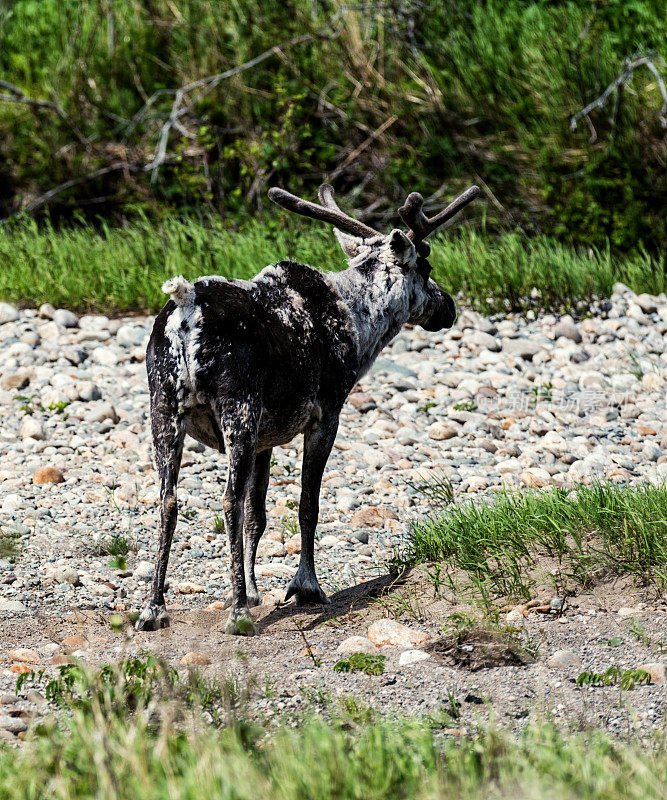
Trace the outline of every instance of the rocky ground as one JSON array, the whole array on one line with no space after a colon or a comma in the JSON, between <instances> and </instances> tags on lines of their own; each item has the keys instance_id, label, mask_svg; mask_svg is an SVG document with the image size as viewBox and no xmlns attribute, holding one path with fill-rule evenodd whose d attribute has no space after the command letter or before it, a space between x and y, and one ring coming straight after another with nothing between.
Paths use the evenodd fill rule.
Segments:
<instances>
[{"instance_id":1,"label":"rocky ground","mask_svg":"<svg viewBox=\"0 0 667 800\"><path fill-rule=\"evenodd\" d=\"M73 651L92 664L147 647L177 663L189 651L211 673L232 669L263 681L268 674L288 704L304 701L305 686L358 695L374 704L434 715L451 692L462 701L462 726L489 711L513 721L544 711L617 730L636 724L646 733L665 722L664 641L667 637L667 598L645 596L623 583L579 600L559 616L520 615L527 634L540 643L537 664L506 666L472 672L435 656L405 655L438 635L455 604L436 598L423 575L411 576L400 592L422 600L419 611L402 610L377 598L392 554L402 545L408 525L434 510L418 486L425 480L446 476L460 501L483 501L503 487L571 486L599 478L626 483L663 482L667 476L667 412L665 402L667 297L634 296L625 286L617 285L613 296L584 319L511 316L492 320L464 310L452 331L433 334L417 329L402 332L347 403L323 485L317 563L322 585L336 597L333 609L302 611L276 605L299 560L296 514L299 493L301 440L275 450L269 499L269 527L259 550L257 575L264 594L259 637L243 641L223 635L224 613L220 609L229 585L225 535L219 520L225 473L224 458L191 441L186 448L179 487L180 515L168 575L174 624L170 630L126 638L109 630L109 614L140 610L147 592L157 538L157 484L151 461L147 420L148 398L143 359L151 318L76 317L65 309L18 310L0 303L0 527L0 690L9 692L25 664L54 667ZM398 616L413 632L398 644L385 645L387 671L378 677L333 673L340 645L353 634L366 636L372 622ZM584 669L601 669L613 663L629 667L652 663L656 683L627 692L611 689L580 690L570 681ZM37 707L5 699L12 714L0 711L0 729L16 732L23 712ZM320 653L313 662L298 626ZM109 561L128 544L126 563ZM256 703L275 703L259 693Z\"/></svg>"}]
</instances>

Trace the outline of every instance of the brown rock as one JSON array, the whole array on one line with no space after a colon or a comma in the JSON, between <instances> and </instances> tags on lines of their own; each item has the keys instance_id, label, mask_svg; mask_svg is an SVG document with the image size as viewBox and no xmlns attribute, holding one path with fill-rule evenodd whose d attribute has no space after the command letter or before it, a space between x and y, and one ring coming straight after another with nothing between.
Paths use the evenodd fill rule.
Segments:
<instances>
[{"instance_id":1,"label":"brown rock","mask_svg":"<svg viewBox=\"0 0 667 800\"><path fill-rule=\"evenodd\" d=\"M280 563L272 563L265 565L259 565L256 569L256 574L265 577L291 578L294 572L293 568Z\"/></svg>"},{"instance_id":2,"label":"brown rock","mask_svg":"<svg viewBox=\"0 0 667 800\"><path fill-rule=\"evenodd\" d=\"M14 663L10 668L10 672L17 674L21 674L28 673L33 671L34 667L28 665L23 663Z\"/></svg>"},{"instance_id":3,"label":"brown rock","mask_svg":"<svg viewBox=\"0 0 667 800\"><path fill-rule=\"evenodd\" d=\"M610 481L617 483L626 482L631 479L631 474L627 470L620 467L616 467L608 472L607 476Z\"/></svg>"},{"instance_id":4,"label":"brown rock","mask_svg":"<svg viewBox=\"0 0 667 800\"><path fill-rule=\"evenodd\" d=\"M648 426L638 425L636 429L638 435L643 436L649 436L656 435L656 431Z\"/></svg>"},{"instance_id":5,"label":"brown rock","mask_svg":"<svg viewBox=\"0 0 667 800\"><path fill-rule=\"evenodd\" d=\"M528 613L525 605L517 605L509 611L506 615L506 622L511 625L522 622L523 618L527 616Z\"/></svg>"},{"instance_id":6,"label":"brown rock","mask_svg":"<svg viewBox=\"0 0 667 800\"><path fill-rule=\"evenodd\" d=\"M642 376L642 387L648 391L657 391L662 389L664 385L664 380L657 372L650 372Z\"/></svg>"},{"instance_id":7,"label":"brown rock","mask_svg":"<svg viewBox=\"0 0 667 800\"><path fill-rule=\"evenodd\" d=\"M451 425L448 425L442 422L436 422L428 427L427 431L430 438L439 441L443 441L453 438L458 435L458 430Z\"/></svg>"},{"instance_id":8,"label":"brown rock","mask_svg":"<svg viewBox=\"0 0 667 800\"><path fill-rule=\"evenodd\" d=\"M383 523L383 519L380 515L377 507L371 506L367 506L359 509L354 513L351 519L351 523L353 527L382 527Z\"/></svg>"},{"instance_id":9,"label":"brown rock","mask_svg":"<svg viewBox=\"0 0 667 800\"><path fill-rule=\"evenodd\" d=\"M285 591L273 590L268 592L267 592L262 595L262 605L267 606L276 606L281 604L284 600L285 596Z\"/></svg>"},{"instance_id":10,"label":"brown rock","mask_svg":"<svg viewBox=\"0 0 667 800\"><path fill-rule=\"evenodd\" d=\"M286 553L286 549L283 544L275 540L265 539L264 541L260 541L257 554L258 556L263 557L271 558L284 556Z\"/></svg>"},{"instance_id":11,"label":"brown rock","mask_svg":"<svg viewBox=\"0 0 667 800\"><path fill-rule=\"evenodd\" d=\"M377 652L377 648L369 638L357 635L346 638L339 644L336 650L337 653L348 654L357 652L369 654Z\"/></svg>"},{"instance_id":12,"label":"brown rock","mask_svg":"<svg viewBox=\"0 0 667 800\"><path fill-rule=\"evenodd\" d=\"M203 653L194 651L192 651L185 654L180 660L180 664L184 666L204 666L208 665L212 662L209 657Z\"/></svg>"},{"instance_id":13,"label":"brown rock","mask_svg":"<svg viewBox=\"0 0 667 800\"><path fill-rule=\"evenodd\" d=\"M207 610L215 611L220 610L224 610L225 606L224 602L222 601L213 601L212 603L207 606Z\"/></svg>"},{"instance_id":14,"label":"brown rock","mask_svg":"<svg viewBox=\"0 0 667 800\"><path fill-rule=\"evenodd\" d=\"M285 537L284 535L284 531L281 526L280 528L271 529L265 534L265 538L272 540L272 541L283 542ZM275 509L273 511L274 515L278 513Z\"/></svg>"},{"instance_id":15,"label":"brown rock","mask_svg":"<svg viewBox=\"0 0 667 800\"><path fill-rule=\"evenodd\" d=\"M349 402L355 409L359 409L370 406L375 406L375 402L372 396L365 392L355 392L349 396ZM370 408L366 409L370 411Z\"/></svg>"},{"instance_id":16,"label":"brown rock","mask_svg":"<svg viewBox=\"0 0 667 800\"><path fill-rule=\"evenodd\" d=\"M640 666L639 669L649 673L651 676L651 683L663 683L667 682L667 664L660 662L652 662Z\"/></svg>"},{"instance_id":17,"label":"brown rock","mask_svg":"<svg viewBox=\"0 0 667 800\"><path fill-rule=\"evenodd\" d=\"M1 715L0 718L0 729L19 736L26 731L28 726L24 720L13 716Z\"/></svg>"},{"instance_id":18,"label":"brown rock","mask_svg":"<svg viewBox=\"0 0 667 800\"><path fill-rule=\"evenodd\" d=\"M11 661L15 662L32 663L39 663L41 659L39 655L35 650L27 648L19 648L9 652L8 656Z\"/></svg>"},{"instance_id":19,"label":"brown rock","mask_svg":"<svg viewBox=\"0 0 667 800\"><path fill-rule=\"evenodd\" d=\"M292 555L300 553L301 549L301 539L300 535L296 534L289 537L285 542L285 546L287 554Z\"/></svg>"},{"instance_id":20,"label":"brown rock","mask_svg":"<svg viewBox=\"0 0 667 800\"><path fill-rule=\"evenodd\" d=\"M203 587L197 583L185 581L180 583L175 587L176 591L182 594L197 594L202 593L205 591Z\"/></svg>"},{"instance_id":21,"label":"brown rock","mask_svg":"<svg viewBox=\"0 0 667 800\"><path fill-rule=\"evenodd\" d=\"M36 470L33 475L33 484L56 484L64 482L64 477L61 471L53 467L45 466L46 467L41 467Z\"/></svg>"},{"instance_id":22,"label":"brown rock","mask_svg":"<svg viewBox=\"0 0 667 800\"><path fill-rule=\"evenodd\" d=\"M89 645L88 640L83 636L79 634L75 634L67 637L61 641L61 645L66 653L70 653L80 649L86 649Z\"/></svg>"},{"instance_id":23,"label":"brown rock","mask_svg":"<svg viewBox=\"0 0 667 800\"><path fill-rule=\"evenodd\" d=\"M352 526L361 527L382 527L386 519L398 519L398 514L392 509L388 507L374 506L367 506L359 509L353 514L351 521Z\"/></svg>"},{"instance_id":24,"label":"brown rock","mask_svg":"<svg viewBox=\"0 0 667 800\"><path fill-rule=\"evenodd\" d=\"M30 381L30 377L26 372L19 371L3 375L0 381L0 388L7 390L12 390L24 388Z\"/></svg>"},{"instance_id":25,"label":"brown rock","mask_svg":"<svg viewBox=\"0 0 667 800\"><path fill-rule=\"evenodd\" d=\"M547 660L547 667L558 669L575 668L580 668L581 664L581 660L579 656L571 650L564 649L555 651Z\"/></svg>"},{"instance_id":26,"label":"brown rock","mask_svg":"<svg viewBox=\"0 0 667 800\"><path fill-rule=\"evenodd\" d=\"M550 484L552 479L549 473L545 469L539 468L531 468L525 470L520 473L519 478L523 484L530 488L541 488Z\"/></svg>"},{"instance_id":27,"label":"brown rock","mask_svg":"<svg viewBox=\"0 0 667 800\"><path fill-rule=\"evenodd\" d=\"M57 666L64 665L72 663L71 659L66 654L62 653L57 653L52 656L51 663L52 665Z\"/></svg>"},{"instance_id":28,"label":"brown rock","mask_svg":"<svg viewBox=\"0 0 667 800\"><path fill-rule=\"evenodd\" d=\"M398 646L406 648L411 648L424 643L430 639L430 635L424 631L413 629L394 620L390 619L382 619L373 623L368 629L368 639L374 644L379 647L388 646Z\"/></svg>"},{"instance_id":29,"label":"brown rock","mask_svg":"<svg viewBox=\"0 0 667 800\"><path fill-rule=\"evenodd\" d=\"M298 656L305 656L309 657L322 655L322 651L321 648L315 647L307 647L298 652Z\"/></svg>"}]
</instances>

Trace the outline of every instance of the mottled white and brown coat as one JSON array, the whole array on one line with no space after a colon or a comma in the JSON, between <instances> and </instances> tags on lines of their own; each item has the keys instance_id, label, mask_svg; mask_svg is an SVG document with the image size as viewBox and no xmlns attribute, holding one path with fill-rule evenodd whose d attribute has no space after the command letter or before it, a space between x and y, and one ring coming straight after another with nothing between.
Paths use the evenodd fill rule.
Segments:
<instances>
[{"instance_id":1,"label":"mottled white and brown coat","mask_svg":"<svg viewBox=\"0 0 667 800\"><path fill-rule=\"evenodd\" d=\"M265 268L251 281L204 277L192 284L179 277L168 281L163 288L171 297L155 320L146 359L151 402L151 420L156 466L160 477L161 535L150 600L138 619L137 628L153 630L170 624L164 601L164 582L177 513L176 487L185 434L229 456L229 467L223 505L230 548L232 583L231 609L226 631L241 634L253 630L248 608L260 602L253 569L257 547L266 525L265 505L272 448L290 442L297 434L304 433L303 467L299 518L302 546L299 567L286 592L302 603L328 603L317 579L314 562L314 537L318 516L321 478L336 435L341 408L354 385L405 323L418 324L431 331L452 326L456 315L454 301L429 278L430 264L418 251L420 245L400 230L365 238L335 230L349 263L347 270L327 275L305 265L286 260Z\"/></svg>"}]
</instances>

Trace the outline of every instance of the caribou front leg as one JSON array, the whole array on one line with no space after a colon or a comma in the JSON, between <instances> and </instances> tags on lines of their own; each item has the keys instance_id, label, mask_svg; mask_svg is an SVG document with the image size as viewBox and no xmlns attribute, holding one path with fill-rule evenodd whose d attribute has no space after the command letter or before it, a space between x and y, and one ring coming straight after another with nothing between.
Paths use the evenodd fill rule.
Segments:
<instances>
[{"instance_id":1,"label":"caribou front leg","mask_svg":"<svg viewBox=\"0 0 667 800\"><path fill-rule=\"evenodd\" d=\"M319 513L319 498L322 476L335 439L338 425L338 417L333 415L330 419L323 418L315 430L307 431L304 437L304 449L302 473L302 488L299 509L299 521L301 537L301 551L299 567L287 590L286 599L296 594L297 604L313 603L318 604L327 604L331 602L321 588L316 575L314 559L314 539Z\"/></svg>"}]
</instances>

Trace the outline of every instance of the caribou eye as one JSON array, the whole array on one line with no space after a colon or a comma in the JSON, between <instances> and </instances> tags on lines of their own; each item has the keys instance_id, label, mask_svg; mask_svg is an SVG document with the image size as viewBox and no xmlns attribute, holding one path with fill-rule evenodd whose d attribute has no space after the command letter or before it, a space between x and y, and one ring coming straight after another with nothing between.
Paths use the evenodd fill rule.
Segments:
<instances>
[{"instance_id":1,"label":"caribou eye","mask_svg":"<svg viewBox=\"0 0 667 800\"><path fill-rule=\"evenodd\" d=\"M418 256L417 261L417 271L422 278L423 278L425 283L428 281L432 268L428 260L422 256Z\"/></svg>"}]
</instances>

